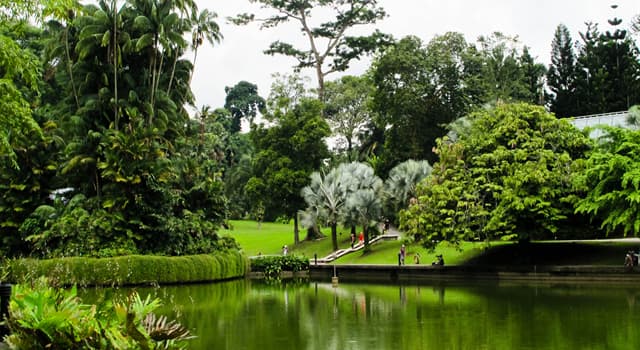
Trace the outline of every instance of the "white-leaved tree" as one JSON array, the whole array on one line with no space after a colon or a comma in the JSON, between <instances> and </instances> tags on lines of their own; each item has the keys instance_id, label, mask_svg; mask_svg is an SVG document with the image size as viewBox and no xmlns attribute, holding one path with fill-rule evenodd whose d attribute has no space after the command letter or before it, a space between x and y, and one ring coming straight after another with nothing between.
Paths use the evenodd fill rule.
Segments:
<instances>
[{"instance_id":1,"label":"white-leaved tree","mask_svg":"<svg viewBox=\"0 0 640 350\"><path fill-rule=\"evenodd\" d=\"M368 247L368 238L369 228L375 225L382 213L382 180L374 174L373 168L363 163L354 162L341 164L323 176L318 172L311 174L311 184L302 189L302 195L307 205L307 209L302 214L302 224L307 227L311 227L322 224L331 227L332 243L334 251L338 249L337 234L337 225L342 224L351 226L362 225L365 235L365 247Z\"/></svg>"},{"instance_id":2,"label":"white-leaved tree","mask_svg":"<svg viewBox=\"0 0 640 350\"><path fill-rule=\"evenodd\" d=\"M396 211L407 208L410 199L416 197L416 187L419 182L431 174L432 168L428 161L424 160L420 161L408 160L397 165L389 172L389 176L385 182L385 197L391 206Z\"/></svg>"}]
</instances>

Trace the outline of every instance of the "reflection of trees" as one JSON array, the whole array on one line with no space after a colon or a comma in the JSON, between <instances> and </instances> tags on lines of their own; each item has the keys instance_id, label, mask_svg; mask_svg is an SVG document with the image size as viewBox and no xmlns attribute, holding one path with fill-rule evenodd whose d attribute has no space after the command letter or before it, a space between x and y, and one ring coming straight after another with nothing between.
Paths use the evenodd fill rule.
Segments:
<instances>
[{"instance_id":1,"label":"reflection of trees","mask_svg":"<svg viewBox=\"0 0 640 350\"><path fill-rule=\"evenodd\" d=\"M235 281L231 283L151 289L152 293L163 299L168 312L180 311L179 319L199 336L192 344L192 349L209 349L213 343L217 349L258 349L263 350L288 348L305 349L497 349L526 348L549 349L588 348L625 348L640 344L640 333L636 330L640 317L634 310L635 300L639 292L634 289L597 288L591 285L560 287L492 284L464 286L440 284L416 286L386 286L341 284L335 289L329 283L265 285L249 281Z\"/></svg>"}]
</instances>

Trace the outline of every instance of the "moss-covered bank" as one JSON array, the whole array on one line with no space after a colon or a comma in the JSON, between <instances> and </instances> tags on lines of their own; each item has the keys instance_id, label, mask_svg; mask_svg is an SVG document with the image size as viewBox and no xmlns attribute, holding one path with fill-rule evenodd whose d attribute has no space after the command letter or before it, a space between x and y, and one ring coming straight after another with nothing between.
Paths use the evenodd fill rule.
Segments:
<instances>
[{"instance_id":1,"label":"moss-covered bank","mask_svg":"<svg viewBox=\"0 0 640 350\"><path fill-rule=\"evenodd\" d=\"M160 256L148 256L136 255L108 258L96 258L74 257L40 260L34 259L20 259L8 261L7 266L10 272L8 280L15 283L23 283L41 276L46 276L50 282L56 285L107 286L190 283L226 280L245 276L249 270L249 260L239 252L225 252L212 254L174 257Z\"/></svg>"}]
</instances>

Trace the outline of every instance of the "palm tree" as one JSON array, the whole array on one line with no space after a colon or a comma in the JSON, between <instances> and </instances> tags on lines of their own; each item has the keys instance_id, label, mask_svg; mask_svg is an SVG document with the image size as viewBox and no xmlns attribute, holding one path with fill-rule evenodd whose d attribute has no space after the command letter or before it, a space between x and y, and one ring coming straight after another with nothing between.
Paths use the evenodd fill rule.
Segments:
<instances>
[{"instance_id":1,"label":"palm tree","mask_svg":"<svg viewBox=\"0 0 640 350\"><path fill-rule=\"evenodd\" d=\"M60 34L49 42L48 48L49 56L62 58L59 60L66 65L67 72L72 89L74 100L75 100L76 108L80 107L78 94L72 68L71 45L70 28L75 17L76 12L80 10L81 7L77 0L73 0L68 3L51 2L46 4L43 13L52 15L53 19L46 24L51 30ZM59 53L63 50L64 54Z\"/></svg>"},{"instance_id":2,"label":"palm tree","mask_svg":"<svg viewBox=\"0 0 640 350\"><path fill-rule=\"evenodd\" d=\"M149 94L148 98L152 111L148 116L148 125L152 125L154 112L156 105L162 72L164 68L164 62L165 56L176 55L180 52L177 48L186 47L186 40L182 37L187 27L175 10L174 2L170 0L129 0L130 10L134 13L130 16L134 18L133 22L134 28L138 34L134 40L136 52L145 52L148 58L148 78Z\"/></svg>"},{"instance_id":3,"label":"palm tree","mask_svg":"<svg viewBox=\"0 0 640 350\"><path fill-rule=\"evenodd\" d=\"M392 203L396 210L407 207L410 199L416 197L416 187L419 182L431 174L432 168L426 160L420 161L408 160L399 164L389 172L389 176L385 183L386 198Z\"/></svg>"},{"instance_id":4,"label":"palm tree","mask_svg":"<svg viewBox=\"0 0 640 350\"><path fill-rule=\"evenodd\" d=\"M640 105L635 105L630 108L629 108L626 120L627 123L635 129L640 129Z\"/></svg>"},{"instance_id":5,"label":"palm tree","mask_svg":"<svg viewBox=\"0 0 640 350\"><path fill-rule=\"evenodd\" d=\"M323 178L318 172L311 173L311 183L302 189L302 195L308 206L306 214L305 226L314 227L320 220L327 223L331 229L332 245L334 251L338 250L337 233L337 225L341 220L346 199L346 188L344 185L348 180L349 173L340 173L339 168L335 168Z\"/></svg>"},{"instance_id":6,"label":"palm tree","mask_svg":"<svg viewBox=\"0 0 640 350\"><path fill-rule=\"evenodd\" d=\"M376 225L382 213L382 202L380 193L382 186L382 181L376 176L377 180L374 181L374 185L370 188L365 188L359 189L348 197L345 207L349 217L352 220L363 227L364 237L364 250L366 253L369 249L369 229Z\"/></svg>"},{"instance_id":7,"label":"palm tree","mask_svg":"<svg viewBox=\"0 0 640 350\"><path fill-rule=\"evenodd\" d=\"M189 83L191 82L197 58L198 49L204 42L206 39L211 45L220 41L222 37L219 26L215 20L217 14L206 9L197 14L192 13L192 22L194 27L192 34L192 49L194 50L193 69L190 76Z\"/></svg>"}]
</instances>

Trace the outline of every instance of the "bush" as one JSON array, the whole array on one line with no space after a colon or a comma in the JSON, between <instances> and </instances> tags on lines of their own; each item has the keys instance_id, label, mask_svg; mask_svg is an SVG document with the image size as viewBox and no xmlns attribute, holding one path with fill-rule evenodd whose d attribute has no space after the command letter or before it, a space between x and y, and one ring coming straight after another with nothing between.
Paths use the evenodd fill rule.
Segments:
<instances>
[{"instance_id":1,"label":"bush","mask_svg":"<svg viewBox=\"0 0 640 350\"><path fill-rule=\"evenodd\" d=\"M9 280L20 283L28 281L41 276L47 277L52 284L58 286L69 285L92 286L98 285L111 286L157 284L186 283L225 280L244 276L248 270L248 262L245 256L237 252L221 253L175 257L134 255L109 258L97 258L75 257L40 260L32 259L23 259L13 260L8 262L10 273Z\"/></svg>"},{"instance_id":2,"label":"bush","mask_svg":"<svg viewBox=\"0 0 640 350\"><path fill-rule=\"evenodd\" d=\"M268 277L278 277L282 271L290 271L295 272L307 270L309 269L309 259L305 257L300 257L293 255L288 255L286 256L264 256L251 259L251 271L256 272L263 272Z\"/></svg>"}]
</instances>

